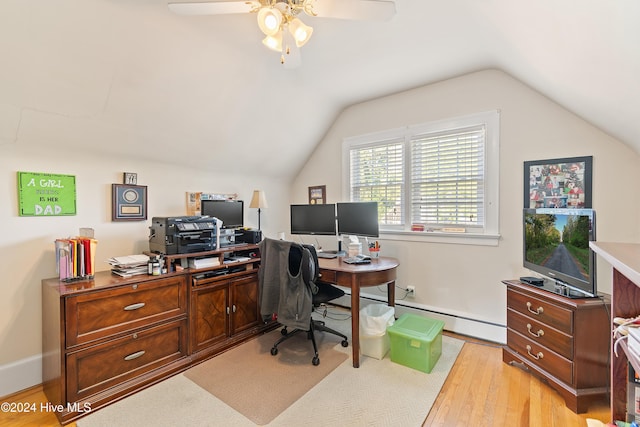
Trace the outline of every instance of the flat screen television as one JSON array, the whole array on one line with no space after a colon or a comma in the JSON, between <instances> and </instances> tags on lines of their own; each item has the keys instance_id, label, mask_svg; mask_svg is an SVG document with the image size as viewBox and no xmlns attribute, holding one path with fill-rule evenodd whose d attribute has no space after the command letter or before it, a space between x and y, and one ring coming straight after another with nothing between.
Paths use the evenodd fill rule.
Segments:
<instances>
[{"instance_id":1,"label":"flat screen television","mask_svg":"<svg viewBox=\"0 0 640 427\"><path fill-rule=\"evenodd\" d=\"M543 288L570 297L580 298L597 296L595 261L595 256L589 247L589 241L595 240L595 212L591 209L555 209L524 209L524 224L523 253L524 267L543 276Z\"/></svg>"},{"instance_id":2,"label":"flat screen television","mask_svg":"<svg viewBox=\"0 0 640 427\"><path fill-rule=\"evenodd\" d=\"M368 237L379 237L378 202L345 202L343 203L337 203L337 213L338 235L350 235Z\"/></svg>"},{"instance_id":3,"label":"flat screen television","mask_svg":"<svg viewBox=\"0 0 640 427\"><path fill-rule=\"evenodd\" d=\"M201 200L201 215L206 216L214 217L222 221L222 228L239 228L243 227L244 206L243 200Z\"/></svg>"},{"instance_id":4,"label":"flat screen television","mask_svg":"<svg viewBox=\"0 0 640 427\"><path fill-rule=\"evenodd\" d=\"M318 204L310 205L290 205L291 234L300 235L336 235L336 223L335 204Z\"/></svg>"}]
</instances>

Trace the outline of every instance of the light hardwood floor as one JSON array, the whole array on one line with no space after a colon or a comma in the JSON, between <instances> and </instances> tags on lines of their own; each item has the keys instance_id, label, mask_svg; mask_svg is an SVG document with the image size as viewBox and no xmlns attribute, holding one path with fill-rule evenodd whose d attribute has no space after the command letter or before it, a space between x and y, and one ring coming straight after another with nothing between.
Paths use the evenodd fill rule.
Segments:
<instances>
[{"instance_id":1,"label":"light hardwood floor","mask_svg":"<svg viewBox=\"0 0 640 427\"><path fill-rule=\"evenodd\" d=\"M502 363L502 346L452 334L448 334L466 342L423 426L459 426L490 427L505 426L532 427L585 427L587 417L605 422L610 422L610 410L608 400L604 399L599 403L591 405L588 413L576 414L567 408L562 397L548 386L520 368Z\"/></svg>"},{"instance_id":2,"label":"light hardwood floor","mask_svg":"<svg viewBox=\"0 0 640 427\"><path fill-rule=\"evenodd\" d=\"M423 426L434 426L451 427L455 426L492 427L512 426L517 427L585 427L587 417L605 422L609 421L609 408L607 400L593 406L584 414L575 414L566 407L562 398L552 389L519 368L503 364L500 346L464 337L453 335L455 337L467 341ZM0 416L0 427L45 426L60 426L54 414L38 411L19 414L1 411ZM3 402L35 403L36 408L47 401L41 387L37 386L19 393L0 399ZM75 422L67 425L75 427Z\"/></svg>"}]
</instances>

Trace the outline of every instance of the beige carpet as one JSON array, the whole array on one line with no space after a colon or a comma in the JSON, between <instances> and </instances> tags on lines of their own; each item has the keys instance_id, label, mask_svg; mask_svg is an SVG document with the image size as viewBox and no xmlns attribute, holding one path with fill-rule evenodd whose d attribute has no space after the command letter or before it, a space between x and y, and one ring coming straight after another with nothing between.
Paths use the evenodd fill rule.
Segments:
<instances>
[{"instance_id":1,"label":"beige carpet","mask_svg":"<svg viewBox=\"0 0 640 427\"><path fill-rule=\"evenodd\" d=\"M444 336L443 341L443 353L433 370L428 374L391 362L388 355L382 360L362 356L359 369L353 368L350 353L352 347L342 348L336 338L334 350L348 357L335 369L270 422L268 426L285 427L309 424L316 426L362 426L417 427L422 425L463 345L462 341ZM256 423L187 378L186 373L177 375L123 400L82 418L77 423L79 427L171 426L231 426L254 427ZM257 414L262 409L268 395L278 396L283 389L281 381L263 382L263 373L254 375L254 388L262 391L250 401ZM350 319L338 321L327 321L329 325L350 334ZM282 353L275 357L269 356L275 364ZM321 365L325 363L326 356L321 353ZM300 365L303 370L308 366Z\"/></svg>"},{"instance_id":2,"label":"beige carpet","mask_svg":"<svg viewBox=\"0 0 640 427\"><path fill-rule=\"evenodd\" d=\"M297 333L280 345L278 353L275 357L270 354L271 347L281 336L280 330L276 330L211 359L185 372L185 376L233 408L258 425L266 425L319 382L349 357L347 354L333 349L341 338L327 334L316 334L319 355L321 363L316 367L311 363L313 356L313 346L306 333Z\"/></svg>"}]
</instances>

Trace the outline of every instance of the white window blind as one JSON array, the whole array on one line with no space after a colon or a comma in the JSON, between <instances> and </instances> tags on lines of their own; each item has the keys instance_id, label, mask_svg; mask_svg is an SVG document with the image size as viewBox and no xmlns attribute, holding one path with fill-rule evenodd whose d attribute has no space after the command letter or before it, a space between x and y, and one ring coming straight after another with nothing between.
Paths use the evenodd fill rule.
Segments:
<instances>
[{"instance_id":1,"label":"white window blind","mask_svg":"<svg viewBox=\"0 0 640 427\"><path fill-rule=\"evenodd\" d=\"M411 138L411 214L412 222L436 226L449 226L482 227L484 223L484 176L485 164L484 160L485 130L484 125L463 129L459 129L442 133L416 136Z\"/></svg>"},{"instance_id":2,"label":"white window blind","mask_svg":"<svg viewBox=\"0 0 640 427\"><path fill-rule=\"evenodd\" d=\"M404 140L388 142L359 146L350 150L350 172L351 192L350 197L351 201L377 201L379 205L379 220L381 224L397 225L401 224L403 216L404 194Z\"/></svg>"}]
</instances>

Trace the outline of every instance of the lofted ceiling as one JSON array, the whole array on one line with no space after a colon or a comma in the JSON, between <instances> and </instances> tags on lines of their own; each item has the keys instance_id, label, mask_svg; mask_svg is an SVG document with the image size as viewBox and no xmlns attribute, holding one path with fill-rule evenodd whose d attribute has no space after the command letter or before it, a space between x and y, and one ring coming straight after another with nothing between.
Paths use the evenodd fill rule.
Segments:
<instances>
[{"instance_id":1,"label":"lofted ceiling","mask_svg":"<svg viewBox=\"0 0 640 427\"><path fill-rule=\"evenodd\" d=\"M367 22L308 17L303 20L314 28L313 38L301 49L302 67L284 70L276 53L263 48L255 15L183 16L170 13L165 0L3 0L0 8L0 145L56 146L95 152L113 152L166 162L181 162L208 169L231 172L236 165L224 159L244 153L243 166L274 177L295 175L341 111L348 105L484 69L496 68L506 72L640 152L640 3L636 0L447 0L395 0L397 14L390 22Z\"/></svg>"}]
</instances>

